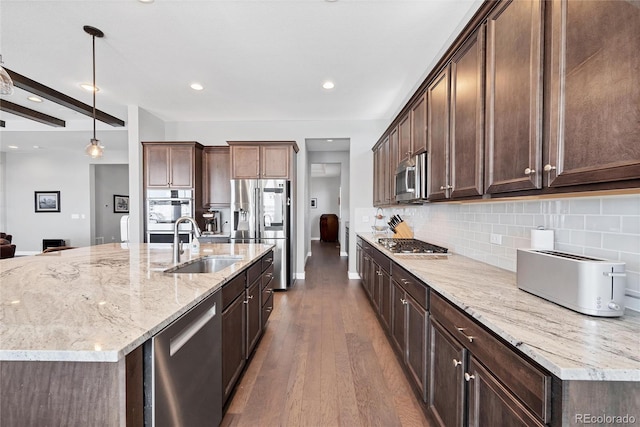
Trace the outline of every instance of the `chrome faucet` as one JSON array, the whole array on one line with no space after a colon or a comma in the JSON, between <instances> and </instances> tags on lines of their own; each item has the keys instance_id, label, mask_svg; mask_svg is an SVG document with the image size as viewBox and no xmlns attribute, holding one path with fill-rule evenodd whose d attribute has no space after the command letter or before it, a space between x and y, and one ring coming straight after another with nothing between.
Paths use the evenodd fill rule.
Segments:
<instances>
[{"instance_id":1,"label":"chrome faucet","mask_svg":"<svg viewBox=\"0 0 640 427\"><path fill-rule=\"evenodd\" d=\"M193 233L194 231L195 238L201 237L201 231L195 220L190 217L184 216L177 219L174 226L173 252L173 263L180 263L180 255L185 251L183 251L179 236L179 224L183 222L191 222L194 228Z\"/></svg>"}]
</instances>

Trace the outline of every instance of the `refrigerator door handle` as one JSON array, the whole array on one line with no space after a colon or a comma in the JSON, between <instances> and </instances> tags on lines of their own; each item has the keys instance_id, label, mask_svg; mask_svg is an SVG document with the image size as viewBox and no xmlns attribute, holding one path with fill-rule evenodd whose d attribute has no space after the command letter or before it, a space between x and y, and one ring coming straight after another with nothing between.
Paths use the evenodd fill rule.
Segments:
<instances>
[{"instance_id":1,"label":"refrigerator door handle","mask_svg":"<svg viewBox=\"0 0 640 427\"><path fill-rule=\"evenodd\" d=\"M256 239L260 239L262 236L261 218L262 214L261 193L260 195L261 189L259 185L254 189L255 207L255 225L256 235L254 236ZM259 240L257 241L259 244Z\"/></svg>"}]
</instances>

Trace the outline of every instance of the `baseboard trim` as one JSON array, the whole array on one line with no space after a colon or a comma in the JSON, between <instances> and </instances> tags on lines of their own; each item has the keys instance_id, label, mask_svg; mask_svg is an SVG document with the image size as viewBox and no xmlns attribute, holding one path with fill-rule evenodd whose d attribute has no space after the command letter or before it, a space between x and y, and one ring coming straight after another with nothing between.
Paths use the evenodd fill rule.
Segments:
<instances>
[{"instance_id":1,"label":"baseboard trim","mask_svg":"<svg viewBox=\"0 0 640 427\"><path fill-rule=\"evenodd\" d=\"M318 240L319 242L320 238L321 237L311 237L311 240Z\"/></svg>"},{"instance_id":2,"label":"baseboard trim","mask_svg":"<svg viewBox=\"0 0 640 427\"><path fill-rule=\"evenodd\" d=\"M298 280L304 280L305 278L305 273L303 272L301 273L295 273L295 279Z\"/></svg>"},{"instance_id":3,"label":"baseboard trim","mask_svg":"<svg viewBox=\"0 0 640 427\"><path fill-rule=\"evenodd\" d=\"M351 280L357 280L361 279L360 275L356 272L348 272L348 278Z\"/></svg>"},{"instance_id":4,"label":"baseboard trim","mask_svg":"<svg viewBox=\"0 0 640 427\"><path fill-rule=\"evenodd\" d=\"M341 251L340 254L341 257L348 257L348 252L344 251Z\"/></svg>"}]
</instances>

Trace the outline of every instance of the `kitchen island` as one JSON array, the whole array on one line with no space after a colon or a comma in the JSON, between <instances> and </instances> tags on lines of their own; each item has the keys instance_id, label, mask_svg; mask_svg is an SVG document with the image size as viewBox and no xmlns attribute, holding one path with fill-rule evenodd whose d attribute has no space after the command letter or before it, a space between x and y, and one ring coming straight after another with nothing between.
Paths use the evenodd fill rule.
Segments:
<instances>
[{"instance_id":1,"label":"kitchen island","mask_svg":"<svg viewBox=\"0 0 640 427\"><path fill-rule=\"evenodd\" d=\"M553 425L569 425L580 424L578 417L585 414L629 415L640 423L640 314L627 309L621 318L601 318L580 314L518 289L516 282L516 274L457 254L433 255L394 254L378 243L378 236L370 233L358 233L359 244L368 245L374 252L368 258L387 257L390 264L379 261L370 277L383 277L383 266L390 269L391 283L396 280L401 286L406 279L394 277L396 266L407 271L427 288L430 295L425 307L431 326L435 315L452 315L456 322L471 321L470 326L479 325L478 331L489 331L488 340L496 340L541 375L539 394L550 400L539 402L543 423ZM482 341L480 337L470 337L461 324L451 323L453 334L441 333L467 344L469 354ZM427 384L436 367L432 333L440 331L432 327L425 340L430 350L426 354L431 371L425 375ZM372 304L383 306L384 290L371 291L372 299L378 294L380 299ZM522 371L507 370L505 378L522 376ZM442 311L443 302L450 307ZM489 359L495 354L495 346Z\"/></svg>"},{"instance_id":2,"label":"kitchen island","mask_svg":"<svg viewBox=\"0 0 640 427\"><path fill-rule=\"evenodd\" d=\"M0 425L45 425L38 421L46 420L53 425L126 425L134 418L140 420L139 402L131 402L132 394L140 395L142 385L132 379L141 377L142 344L201 302L270 251L272 245L254 244L203 244L198 255L185 251L181 264L206 255L235 256L241 259L236 263L215 273L197 274L170 274L163 271L174 266L171 247L142 244L107 244L40 255L3 260L0 265Z\"/></svg>"}]
</instances>

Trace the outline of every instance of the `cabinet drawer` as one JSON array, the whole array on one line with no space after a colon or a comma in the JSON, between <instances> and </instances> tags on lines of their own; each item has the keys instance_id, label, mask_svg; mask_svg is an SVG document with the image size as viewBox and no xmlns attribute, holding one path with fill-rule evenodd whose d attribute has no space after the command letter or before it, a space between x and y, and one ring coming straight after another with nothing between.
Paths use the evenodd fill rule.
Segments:
<instances>
[{"instance_id":1,"label":"cabinet drawer","mask_svg":"<svg viewBox=\"0 0 640 427\"><path fill-rule=\"evenodd\" d=\"M273 265L274 257L274 253L275 252L271 251L270 252L262 257L261 262L261 267L262 271L265 271L268 267Z\"/></svg>"},{"instance_id":2,"label":"cabinet drawer","mask_svg":"<svg viewBox=\"0 0 640 427\"><path fill-rule=\"evenodd\" d=\"M222 301L223 309L226 309L228 305L234 301L238 296L244 292L245 288L245 273L243 272L224 285L222 289Z\"/></svg>"},{"instance_id":3,"label":"cabinet drawer","mask_svg":"<svg viewBox=\"0 0 640 427\"><path fill-rule=\"evenodd\" d=\"M410 273L397 264L393 263L391 273L392 277L399 285L403 287L408 294L425 309L428 307L428 288L421 281L417 279Z\"/></svg>"},{"instance_id":4,"label":"cabinet drawer","mask_svg":"<svg viewBox=\"0 0 640 427\"><path fill-rule=\"evenodd\" d=\"M262 272L262 265L261 261L257 261L247 269L247 286L250 286L261 276Z\"/></svg>"},{"instance_id":5,"label":"cabinet drawer","mask_svg":"<svg viewBox=\"0 0 640 427\"><path fill-rule=\"evenodd\" d=\"M274 267L272 263L271 266L263 273L261 278L262 282L261 285L261 289L264 290L268 288L271 289L273 288L272 284L274 273Z\"/></svg>"},{"instance_id":6,"label":"cabinet drawer","mask_svg":"<svg viewBox=\"0 0 640 427\"><path fill-rule=\"evenodd\" d=\"M515 395L541 420L546 423L550 421L550 401L551 377L535 366L520 356L506 344L503 343L465 314L459 310L436 293L432 293L430 300L430 313L440 324L466 347L479 360Z\"/></svg>"},{"instance_id":7,"label":"cabinet drawer","mask_svg":"<svg viewBox=\"0 0 640 427\"><path fill-rule=\"evenodd\" d=\"M384 254L376 249L372 248L371 250L371 254L377 264L384 270L388 272L392 271L391 270L391 260Z\"/></svg>"},{"instance_id":8,"label":"cabinet drawer","mask_svg":"<svg viewBox=\"0 0 640 427\"><path fill-rule=\"evenodd\" d=\"M262 310L262 327L264 328L265 325L270 315L273 310L273 295L270 295L269 297L263 305Z\"/></svg>"}]
</instances>

